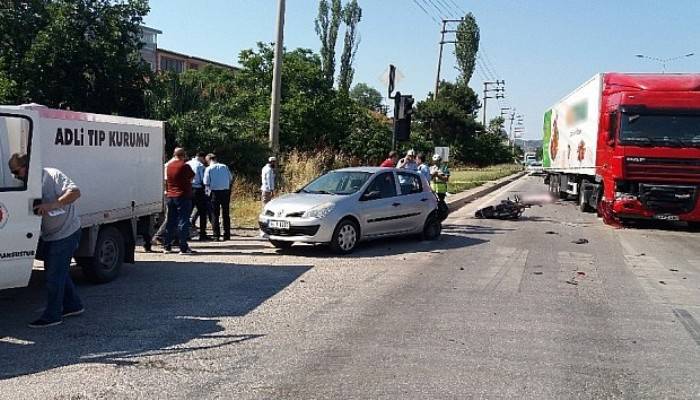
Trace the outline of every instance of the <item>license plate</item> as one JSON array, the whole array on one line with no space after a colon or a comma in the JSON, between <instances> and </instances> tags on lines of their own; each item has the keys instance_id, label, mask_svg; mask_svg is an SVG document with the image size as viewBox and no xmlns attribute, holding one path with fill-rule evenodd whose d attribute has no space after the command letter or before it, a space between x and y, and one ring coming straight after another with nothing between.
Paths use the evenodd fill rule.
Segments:
<instances>
[{"instance_id":1,"label":"license plate","mask_svg":"<svg viewBox=\"0 0 700 400\"><path fill-rule=\"evenodd\" d=\"M655 215L654 218L659 220L672 221L678 221L679 219L680 218L676 215L661 214L659 215Z\"/></svg>"},{"instance_id":2,"label":"license plate","mask_svg":"<svg viewBox=\"0 0 700 400\"><path fill-rule=\"evenodd\" d=\"M274 220L269 220L268 223L268 227L272 229L276 229L289 230L290 228L290 224L288 221Z\"/></svg>"}]
</instances>

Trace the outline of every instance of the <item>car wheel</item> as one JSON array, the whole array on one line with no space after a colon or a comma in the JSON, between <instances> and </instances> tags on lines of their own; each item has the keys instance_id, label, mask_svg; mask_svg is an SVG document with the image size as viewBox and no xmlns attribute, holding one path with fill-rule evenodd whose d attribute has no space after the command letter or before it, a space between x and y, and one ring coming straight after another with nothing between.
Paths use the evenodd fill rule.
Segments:
<instances>
[{"instance_id":1,"label":"car wheel","mask_svg":"<svg viewBox=\"0 0 700 400\"><path fill-rule=\"evenodd\" d=\"M284 241L270 240L270 242L275 248L282 249L287 249L291 248L294 243L295 242Z\"/></svg>"},{"instance_id":2,"label":"car wheel","mask_svg":"<svg viewBox=\"0 0 700 400\"><path fill-rule=\"evenodd\" d=\"M106 283L111 281L118 276L125 257L125 246L124 239L120 231L114 227L105 227L99 232L96 243L94 256L90 257L80 257L76 258L77 263L82 269L84 274L91 282L98 283Z\"/></svg>"},{"instance_id":3,"label":"car wheel","mask_svg":"<svg viewBox=\"0 0 700 400\"><path fill-rule=\"evenodd\" d=\"M442 228L440 220L436 217L434 213L428 217L425 223L422 233L422 239L425 240L430 240L430 241L438 239L440 237Z\"/></svg>"},{"instance_id":4,"label":"car wheel","mask_svg":"<svg viewBox=\"0 0 700 400\"><path fill-rule=\"evenodd\" d=\"M332 237L332 240L330 244L332 251L339 254L347 254L353 251L359 241L359 228L356 223L351 220L347 219L341 221L337 226Z\"/></svg>"}]
</instances>

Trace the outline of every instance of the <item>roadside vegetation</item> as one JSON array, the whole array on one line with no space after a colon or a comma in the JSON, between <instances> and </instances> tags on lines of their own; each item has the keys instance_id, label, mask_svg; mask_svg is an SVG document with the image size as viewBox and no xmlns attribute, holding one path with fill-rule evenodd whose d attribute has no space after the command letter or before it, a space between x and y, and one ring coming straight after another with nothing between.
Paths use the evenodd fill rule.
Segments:
<instances>
[{"instance_id":1,"label":"roadside vegetation","mask_svg":"<svg viewBox=\"0 0 700 400\"><path fill-rule=\"evenodd\" d=\"M522 171L522 166L515 164L502 164L481 168L477 167L467 168L461 168L451 171L450 181L448 187L448 192L453 193L457 193L477 187L487 182L497 180L516 173Z\"/></svg>"},{"instance_id":2,"label":"roadside vegetation","mask_svg":"<svg viewBox=\"0 0 700 400\"><path fill-rule=\"evenodd\" d=\"M274 46L268 43L255 43L228 62L238 66L235 71L211 66L178 74L170 72L153 73L141 56L140 27L150 10L148 0L56 0L51 1L11 2L0 13L0 104L39 103L50 107L167 121L165 161L177 145L190 152L203 151L216 153L220 161L229 165L237 177L234 198L236 221L247 224L258 205L260 171L269 156L273 155L267 144ZM319 0L318 13L313 27L319 39L319 50L301 48L286 49L283 55L280 151L276 154L281 164L279 193L292 191L326 170L347 165L378 165L391 149L393 127L388 106L382 103L383 92L366 84L354 82L355 63L363 14L358 0ZM495 118L485 127L478 120L477 115L482 105L476 92L469 86L479 46L479 28L473 15L467 14L458 29L456 55L460 75L453 81L441 81L438 95L431 93L416 105L410 141L398 144L401 154L410 148L423 153L429 158L436 146L450 146L450 158L458 165L488 166L513 162L518 154L509 148L503 118ZM466 183L455 183L455 188L465 188L492 175L462 178Z\"/></svg>"}]
</instances>

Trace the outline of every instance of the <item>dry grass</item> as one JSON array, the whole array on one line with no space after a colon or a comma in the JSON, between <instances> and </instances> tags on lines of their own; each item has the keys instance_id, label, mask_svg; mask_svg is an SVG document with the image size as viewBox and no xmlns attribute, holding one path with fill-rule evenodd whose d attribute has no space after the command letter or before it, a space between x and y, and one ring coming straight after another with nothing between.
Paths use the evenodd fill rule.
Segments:
<instances>
[{"instance_id":1,"label":"dry grass","mask_svg":"<svg viewBox=\"0 0 700 400\"><path fill-rule=\"evenodd\" d=\"M511 164L504 164L481 168L462 168L452 171L448 188L449 193L456 193L471 189L481 185L486 182L496 180L513 174L522 171L522 166Z\"/></svg>"}]
</instances>

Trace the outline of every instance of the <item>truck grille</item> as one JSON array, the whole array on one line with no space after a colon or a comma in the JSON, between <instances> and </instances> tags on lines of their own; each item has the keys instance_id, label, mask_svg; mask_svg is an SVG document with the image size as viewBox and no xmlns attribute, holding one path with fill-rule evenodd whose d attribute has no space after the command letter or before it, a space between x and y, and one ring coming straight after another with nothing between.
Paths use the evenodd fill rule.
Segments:
<instances>
[{"instance_id":1,"label":"truck grille","mask_svg":"<svg viewBox=\"0 0 700 400\"><path fill-rule=\"evenodd\" d=\"M690 212L694 209L696 201L697 190L697 186L652 185L654 184L639 184L639 200L650 210L661 213L682 214Z\"/></svg>"},{"instance_id":2,"label":"truck grille","mask_svg":"<svg viewBox=\"0 0 700 400\"><path fill-rule=\"evenodd\" d=\"M700 159L675 159L657 158L635 157L627 157L625 160L625 178L631 180L642 181L671 182L700 183Z\"/></svg>"}]
</instances>

